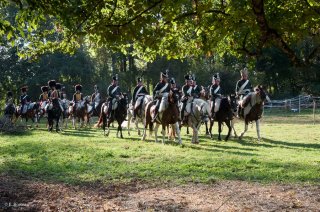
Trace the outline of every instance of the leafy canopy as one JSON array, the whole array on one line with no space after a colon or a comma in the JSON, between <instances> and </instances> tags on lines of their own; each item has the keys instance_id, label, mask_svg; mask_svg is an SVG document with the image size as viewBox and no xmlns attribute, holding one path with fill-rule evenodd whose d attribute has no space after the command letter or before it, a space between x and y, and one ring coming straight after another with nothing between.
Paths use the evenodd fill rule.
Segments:
<instances>
[{"instance_id":1,"label":"leafy canopy","mask_svg":"<svg viewBox=\"0 0 320 212\"><path fill-rule=\"evenodd\" d=\"M315 0L177 0L75 0L15 0L11 1L7 0L1 3L0 35L6 35L7 40L15 40L19 37L25 38L26 45L21 46L21 51L30 55L42 54L46 51L62 50L70 52L85 41L88 45L98 47L105 46L120 49L125 53L130 46L134 47L135 54L144 59L152 59L157 55L165 55L171 58L182 58L187 56L208 55L222 55L226 52L234 54L245 54L249 56L260 56L262 48L274 46L278 48L287 55L295 65L301 65L309 63L318 55L320 26L320 3ZM312 52L303 59L296 53L293 47L307 37L312 40ZM15 18L16 28L9 21L3 9L9 6L15 6L19 11ZM50 28L42 29L43 23L50 24Z\"/></svg>"}]
</instances>

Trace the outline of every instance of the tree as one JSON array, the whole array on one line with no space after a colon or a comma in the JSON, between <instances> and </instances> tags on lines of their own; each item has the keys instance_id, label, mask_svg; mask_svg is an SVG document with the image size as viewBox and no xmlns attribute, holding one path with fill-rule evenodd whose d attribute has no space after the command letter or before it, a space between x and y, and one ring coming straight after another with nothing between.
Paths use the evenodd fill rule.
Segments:
<instances>
[{"instance_id":1,"label":"tree","mask_svg":"<svg viewBox=\"0 0 320 212\"><path fill-rule=\"evenodd\" d=\"M32 42L29 47L29 53L42 52L46 50L63 49L69 51L79 43L83 42L84 37L99 46L105 45L126 51L133 44L134 54L145 59L151 59L158 55L165 55L169 58L182 58L189 56L208 54L218 54L222 56L226 51L235 54L243 54L253 57L261 55L264 47L276 47L286 54L292 63L297 66L305 66L312 62L319 53L320 5L317 0L289 0L285 1L249 0L242 1L226 0L143 0L139 1L129 0L76 0L63 2L55 0L38 1L28 0L13 0L20 13L15 17L19 24L17 33L21 35L24 27L34 34L29 38ZM311 38L313 46L310 54L302 58L294 49L295 45L303 40L307 35ZM44 21L49 19L54 23L52 28L44 33L38 30L38 26ZM51 33L61 34L55 41L47 42L42 39ZM8 5L13 1L7 1ZM0 23L4 23L3 19Z\"/></svg>"}]
</instances>

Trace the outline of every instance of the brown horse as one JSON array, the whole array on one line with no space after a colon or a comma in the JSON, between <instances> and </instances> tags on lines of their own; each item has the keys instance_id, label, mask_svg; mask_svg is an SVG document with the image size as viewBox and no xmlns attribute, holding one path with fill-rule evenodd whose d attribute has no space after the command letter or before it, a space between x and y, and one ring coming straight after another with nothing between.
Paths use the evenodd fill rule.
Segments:
<instances>
[{"instance_id":1,"label":"brown horse","mask_svg":"<svg viewBox=\"0 0 320 212\"><path fill-rule=\"evenodd\" d=\"M38 127L38 121L39 117L38 117L40 110L40 104L36 102L31 102L33 103L28 103L30 104L24 107L28 107L26 112L22 114L20 106L16 107L15 116L16 118L15 123L20 117L22 122L23 119L25 119L25 124L27 124L28 120L31 119L33 123L36 123L36 127Z\"/></svg>"},{"instance_id":2,"label":"brown horse","mask_svg":"<svg viewBox=\"0 0 320 212\"><path fill-rule=\"evenodd\" d=\"M127 115L127 95L124 93L117 102L117 107L115 110L111 110L111 113L109 118L107 118L108 104L108 102L106 102L102 105L101 110L101 111L98 123L94 126L101 126L101 122L102 123L102 127L104 131L104 135L107 136L109 135L110 129L110 125L115 121L119 122L118 123L117 134L117 138L119 133L120 133L120 137L123 138L122 130L122 126L121 126ZM106 133L106 129L107 127L107 131Z\"/></svg>"},{"instance_id":3,"label":"brown horse","mask_svg":"<svg viewBox=\"0 0 320 212\"><path fill-rule=\"evenodd\" d=\"M249 123L255 121L256 123L256 127L258 140L259 142L261 138L260 133L260 120L262 116L263 111L263 107L266 100L270 101L270 100L266 93L261 85L255 87L255 91L246 96L243 100L239 102L240 106L243 108L244 112L242 117L239 117L244 120L245 124L245 128L243 132L240 134L239 139L241 140L243 136L248 129L248 125ZM233 129L235 128L232 125Z\"/></svg>"},{"instance_id":4,"label":"brown horse","mask_svg":"<svg viewBox=\"0 0 320 212\"><path fill-rule=\"evenodd\" d=\"M69 110L70 117L72 117L73 121L73 126L75 130L76 128L76 122L77 120L80 124L80 127L83 127L85 120L87 125L89 120L88 115L88 110L89 98L87 97L85 97L83 101L82 101L77 104L73 103L70 103Z\"/></svg>"},{"instance_id":5,"label":"brown horse","mask_svg":"<svg viewBox=\"0 0 320 212\"><path fill-rule=\"evenodd\" d=\"M160 112L155 122L156 126L155 127L155 141L158 142L157 136L157 132L160 125L162 126L162 143L164 143L165 137L165 132L166 128L170 125L175 128L175 132L176 132L178 136L178 141L180 145L182 143L180 135L179 122L178 124L179 114L179 109L177 104L178 102L178 98L171 91L168 95L168 105L166 109L161 113ZM152 134L153 126L152 118L154 107L155 109L155 102L149 102L146 107L145 112L145 118L144 131L143 135L142 140L145 140L147 127L149 126L150 131L150 135Z\"/></svg>"}]
</instances>

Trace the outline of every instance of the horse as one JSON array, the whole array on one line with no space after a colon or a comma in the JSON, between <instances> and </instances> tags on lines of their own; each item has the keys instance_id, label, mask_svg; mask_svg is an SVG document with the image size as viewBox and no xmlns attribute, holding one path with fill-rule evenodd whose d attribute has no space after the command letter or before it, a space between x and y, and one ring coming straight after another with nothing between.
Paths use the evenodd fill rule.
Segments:
<instances>
[{"instance_id":1,"label":"horse","mask_svg":"<svg viewBox=\"0 0 320 212\"><path fill-rule=\"evenodd\" d=\"M12 103L8 104L7 104L4 110L4 114L6 118L7 116L8 120L10 120L12 123L15 112L16 109L14 104Z\"/></svg>"},{"instance_id":2,"label":"horse","mask_svg":"<svg viewBox=\"0 0 320 212\"><path fill-rule=\"evenodd\" d=\"M179 116L178 99L176 95L171 91L170 91L168 95L168 103L166 108L163 112L159 112L159 113L155 121L156 125L154 129L155 133L155 142L158 142L157 133L159 126L162 125L162 142L164 145L165 137L165 131L167 126L171 125L172 128L175 128L175 131L178 136L178 140L179 144L183 144L182 143L180 135L179 122L178 124ZM149 125L150 135L152 134L153 126L152 118L155 106L155 102L154 101L150 102L146 105L145 114L145 119L144 130L142 138L143 141L144 139L145 141L147 128Z\"/></svg>"},{"instance_id":3,"label":"horse","mask_svg":"<svg viewBox=\"0 0 320 212\"><path fill-rule=\"evenodd\" d=\"M47 113L48 127L48 131L52 132L53 129L54 119L56 123L56 132L58 132L60 131L59 126L59 121L62 114L62 111L60 106L59 101L58 99L53 99L51 104L50 102L47 108Z\"/></svg>"},{"instance_id":4,"label":"horse","mask_svg":"<svg viewBox=\"0 0 320 212\"><path fill-rule=\"evenodd\" d=\"M103 103L101 109L99 120L97 124L94 126L100 126L102 121L102 128L104 132L104 136L109 136L110 130L110 125L115 121L117 121L118 125L117 132L117 138L120 132L120 137L123 138L122 130L122 126L121 126L127 115L127 96L124 92L117 101L117 107L113 110L111 110L111 113L109 118L107 120L108 102ZM106 130L106 126L107 128L107 133Z\"/></svg>"},{"instance_id":5,"label":"horse","mask_svg":"<svg viewBox=\"0 0 320 212\"><path fill-rule=\"evenodd\" d=\"M139 137L141 134L138 124L140 123L138 122L142 122L143 126L145 123L145 113L146 105L153 100L152 96L149 95L145 95L143 99L143 101L140 106L140 108L136 115L136 119L134 121L133 118L134 104L133 106L131 102L127 110L127 114L128 118L126 119L128 120L127 124L128 134L130 137L130 124L132 120L137 130Z\"/></svg>"},{"instance_id":6,"label":"horse","mask_svg":"<svg viewBox=\"0 0 320 212\"><path fill-rule=\"evenodd\" d=\"M76 129L76 121L77 119L80 124L80 128L81 127L85 124L84 123L86 119L86 124L88 124L88 119L89 121L88 114L88 109L89 99L90 99L87 95L84 99L77 104L73 103L75 102L70 103L69 108L69 113L71 118L72 116L73 124L74 129Z\"/></svg>"},{"instance_id":7,"label":"horse","mask_svg":"<svg viewBox=\"0 0 320 212\"><path fill-rule=\"evenodd\" d=\"M240 117L240 119L243 119L245 123L245 127L244 131L240 134L239 139L240 140L241 140L243 136L248 129L248 124L255 120L256 124L256 128L258 140L259 142L261 138L260 133L260 120L262 116L263 110L263 108L265 101L270 101L270 99L266 93L261 85L259 85L254 89L255 91L249 94L241 101L239 101L240 106L243 108L243 116Z\"/></svg>"},{"instance_id":8,"label":"horse","mask_svg":"<svg viewBox=\"0 0 320 212\"><path fill-rule=\"evenodd\" d=\"M102 106L106 101L107 100L101 100L98 105L97 104L93 110L93 108L89 110L89 107L93 107L91 105L89 106L88 104L88 121L89 125L91 122L91 118L94 117L100 117L101 110Z\"/></svg>"},{"instance_id":9,"label":"horse","mask_svg":"<svg viewBox=\"0 0 320 212\"><path fill-rule=\"evenodd\" d=\"M62 122L61 125L62 127L67 128L68 123L68 119L70 115L69 111L70 101L67 99L63 99L62 98L61 103L63 109L62 114L62 119L59 120Z\"/></svg>"},{"instance_id":10,"label":"horse","mask_svg":"<svg viewBox=\"0 0 320 212\"><path fill-rule=\"evenodd\" d=\"M22 107L18 106L16 108L15 112L16 122L20 117L22 122L22 119L25 119L25 124L27 124L28 120L31 119L33 123L36 123L36 127L38 127L39 114L40 108L40 104L36 102L32 102L27 105L24 106L28 108L27 109L25 113L23 113L21 112L21 108Z\"/></svg>"},{"instance_id":11,"label":"horse","mask_svg":"<svg viewBox=\"0 0 320 212\"><path fill-rule=\"evenodd\" d=\"M228 129L228 133L224 140L226 141L229 139L231 132L231 122L234 116L233 117L233 113L231 105L231 100L229 96L229 98L223 97L221 100L219 109L215 114L215 116L210 118L210 125L208 131L211 138L213 137L212 132L212 128L214 124L214 120L218 122L218 140L222 140L221 139L222 126L223 122L227 125Z\"/></svg>"},{"instance_id":12,"label":"horse","mask_svg":"<svg viewBox=\"0 0 320 212\"><path fill-rule=\"evenodd\" d=\"M197 144L199 143L198 136L198 131L201 125L201 123L206 122L207 122L211 114L210 106L209 106L208 102L202 99L194 99L186 108L187 111L185 111L189 114L187 118L187 126L191 127L193 131L192 143Z\"/></svg>"}]
</instances>

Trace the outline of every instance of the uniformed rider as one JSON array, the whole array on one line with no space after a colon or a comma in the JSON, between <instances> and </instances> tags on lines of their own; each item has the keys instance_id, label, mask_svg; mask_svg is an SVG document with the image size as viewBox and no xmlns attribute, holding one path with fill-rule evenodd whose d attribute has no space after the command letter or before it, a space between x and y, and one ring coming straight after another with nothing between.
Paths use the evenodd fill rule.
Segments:
<instances>
[{"instance_id":1,"label":"uniformed rider","mask_svg":"<svg viewBox=\"0 0 320 212\"><path fill-rule=\"evenodd\" d=\"M94 92L91 96L92 110L92 111L96 110L96 109L100 103L101 99L101 95L100 94L98 85L94 85Z\"/></svg>"},{"instance_id":2,"label":"uniformed rider","mask_svg":"<svg viewBox=\"0 0 320 212\"><path fill-rule=\"evenodd\" d=\"M138 77L137 80L137 85L134 89L132 99L132 105L134 106L133 115L133 120L135 120L138 112L142 105L145 95L147 95L149 94L147 90L143 84L142 78L140 77Z\"/></svg>"},{"instance_id":3,"label":"uniformed rider","mask_svg":"<svg viewBox=\"0 0 320 212\"><path fill-rule=\"evenodd\" d=\"M211 100L212 103L211 108L212 116L214 117L216 112L219 110L221 99L221 93L222 93L220 85L220 78L219 73L216 73L212 78L212 84L209 88L209 93Z\"/></svg>"},{"instance_id":4,"label":"uniformed rider","mask_svg":"<svg viewBox=\"0 0 320 212\"><path fill-rule=\"evenodd\" d=\"M29 103L30 105L31 100L30 96L27 95L27 91L28 87L27 86L23 86L21 89L21 93L22 93L20 97L20 102L21 108L20 110L21 114L25 114L27 111Z\"/></svg>"},{"instance_id":5,"label":"uniformed rider","mask_svg":"<svg viewBox=\"0 0 320 212\"><path fill-rule=\"evenodd\" d=\"M193 88L192 76L190 75L185 75L185 84L182 88L182 97L181 101L182 103L182 107L180 113L180 117L182 121L182 125L185 124L186 124L186 116L185 118L184 114L187 104L192 102L193 100L194 92Z\"/></svg>"},{"instance_id":6,"label":"uniformed rider","mask_svg":"<svg viewBox=\"0 0 320 212\"><path fill-rule=\"evenodd\" d=\"M155 101L156 99L156 105L154 113L154 118L153 116L152 122L154 122L155 121L157 117L159 112L163 112L165 109L165 105L167 102L168 95L170 91L170 86L168 82L168 70L165 71L167 72L161 72L160 77L160 82L157 83L153 91L153 96Z\"/></svg>"},{"instance_id":7,"label":"uniformed rider","mask_svg":"<svg viewBox=\"0 0 320 212\"><path fill-rule=\"evenodd\" d=\"M243 98L251 92L253 91L252 85L251 84L248 78L248 70L249 69L245 68L240 71L241 77L241 79L236 83L236 87L235 91L238 102L243 100ZM240 105L239 103L238 110L238 116L241 116L243 111L240 107Z\"/></svg>"},{"instance_id":8,"label":"uniformed rider","mask_svg":"<svg viewBox=\"0 0 320 212\"><path fill-rule=\"evenodd\" d=\"M107 118L110 118L111 113L112 109L112 105L118 100L119 100L120 96L121 96L121 92L120 88L118 84L118 76L116 73L116 75L112 77L112 82L109 86L107 90L108 98L108 105Z\"/></svg>"},{"instance_id":9,"label":"uniformed rider","mask_svg":"<svg viewBox=\"0 0 320 212\"><path fill-rule=\"evenodd\" d=\"M75 86L75 93L74 93L72 101L74 102L75 108L79 108L81 107L81 103L83 100L83 94L81 93L82 89L82 85L78 84L76 85Z\"/></svg>"},{"instance_id":10,"label":"uniformed rider","mask_svg":"<svg viewBox=\"0 0 320 212\"><path fill-rule=\"evenodd\" d=\"M192 79L193 93L193 97L196 98L200 98L201 94L202 87L199 85L197 85L197 83L195 75L192 75Z\"/></svg>"},{"instance_id":11,"label":"uniformed rider","mask_svg":"<svg viewBox=\"0 0 320 212\"><path fill-rule=\"evenodd\" d=\"M45 111L46 106L48 102L49 98L48 94L49 88L48 86L42 86L41 89L42 92L40 96L39 97L40 105L41 109L41 113L44 113Z\"/></svg>"}]
</instances>

